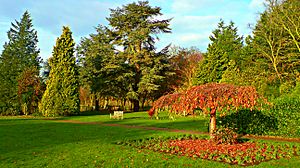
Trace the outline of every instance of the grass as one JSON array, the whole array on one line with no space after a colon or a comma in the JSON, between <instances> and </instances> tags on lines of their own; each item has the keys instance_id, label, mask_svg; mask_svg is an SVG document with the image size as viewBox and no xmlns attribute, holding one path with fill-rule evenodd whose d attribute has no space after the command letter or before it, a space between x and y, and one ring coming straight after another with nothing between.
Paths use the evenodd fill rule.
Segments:
<instances>
[{"instance_id":1,"label":"grass","mask_svg":"<svg viewBox=\"0 0 300 168\"><path fill-rule=\"evenodd\" d=\"M74 116L63 118L61 119L74 120L75 120L87 122L100 122L110 124L110 123L117 124L131 125L144 126L150 127L167 128L173 129L190 130L204 132L208 132L208 130L209 118L208 118L204 116L198 116L192 117L194 116L186 117L178 117L177 116L175 120L170 119L166 113L161 113L158 120L153 118L151 119L147 113L147 112L125 113L124 114L124 120L112 120L110 119L108 114L103 114L99 113L95 115L95 112L91 112L84 116Z\"/></svg>"},{"instance_id":2,"label":"grass","mask_svg":"<svg viewBox=\"0 0 300 168\"><path fill-rule=\"evenodd\" d=\"M140 139L149 137L168 136L177 135L181 133L176 133L135 128L127 129L129 128L104 126L99 124L94 125L67 123L63 123L52 120L43 120L42 118L0 117L0 167L6 168L7 167L225 167L229 167L230 165L222 163L176 156L145 150L141 150L127 146L116 145L115 142L130 139ZM174 121L168 119L156 120L149 120L145 113L125 113L125 120L110 120L108 115L92 115L67 117L61 119L67 119L85 121L97 121L107 123L114 123L136 125L165 127L202 130L201 123L196 123L206 119L200 118L192 118L178 119ZM289 160L283 159L262 163L257 167L297 167L300 163L300 157L295 157Z\"/></svg>"}]
</instances>

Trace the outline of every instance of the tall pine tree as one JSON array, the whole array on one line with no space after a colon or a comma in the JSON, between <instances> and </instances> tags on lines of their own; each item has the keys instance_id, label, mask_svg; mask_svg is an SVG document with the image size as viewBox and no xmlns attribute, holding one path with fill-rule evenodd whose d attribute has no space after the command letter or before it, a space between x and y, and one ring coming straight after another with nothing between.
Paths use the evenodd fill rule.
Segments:
<instances>
[{"instance_id":1,"label":"tall pine tree","mask_svg":"<svg viewBox=\"0 0 300 168\"><path fill-rule=\"evenodd\" d=\"M26 11L23 15L20 21L15 21L10 29L7 34L9 41L4 44L4 48L3 52L0 57L0 108L2 112L9 113L18 114L20 111L20 103L17 92L18 92L18 79L21 73L27 68L39 69L40 60L38 56L39 54L39 50L37 47L38 40L37 37L37 32L33 28L32 20L28 11Z\"/></svg>"},{"instance_id":2,"label":"tall pine tree","mask_svg":"<svg viewBox=\"0 0 300 168\"><path fill-rule=\"evenodd\" d=\"M218 24L218 28L213 31L210 37L211 42L208 46L207 52L204 56L204 60L200 63L198 68L196 77L194 81L195 84L202 84L212 82L220 82L225 71L235 68L231 66L236 66L236 64L239 64L240 59L240 55L243 44L242 41L244 39L237 34L237 29L232 21L227 27L222 19Z\"/></svg>"},{"instance_id":3,"label":"tall pine tree","mask_svg":"<svg viewBox=\"0 0 300 168\"><path fill-rule=\"evenodd\" d=\"M127 96L134 105L134 111L138 111L140 102L143 104L143 102L157 92L158 92L165 78L168 67L168 63L166 53L166 49L156 53L155 44L155 40L159 38L156 36L160 33L170 33L169 23L171 19L161 20L157 19L158 16L162 15L160 7L151 7L148 1L140 1L138 2L125 5L121 8L113 9L111 11L110 17L107 19L111 28L110 36L114 38L114 44L123 48L123 50L118 52L117 56L119 60L124 60L122 67L126 67L126 70L118 77L124 78L128 83L126 87L128 89Z\"/></svg>"},{"instance_id":4,"label":"tall pine tree","mask_svg":"<svg viewBox=\"0 0 300 168\"><path fill-rule=\"evenodd\" d=\"M75 44L72 38L72 34L71 30L67 27L63 27L63 31L61 36L57 40L53 50L53 56L49 59L49 64L51 68L49 78L46 83L47 85L46 90L42 98L40 105L40 112L45 116L70 115L79 112L79 87L78 72L78 68L76 64L76 60L74 54L75 50L74 48Z\"/></svg>"}]
</instances>

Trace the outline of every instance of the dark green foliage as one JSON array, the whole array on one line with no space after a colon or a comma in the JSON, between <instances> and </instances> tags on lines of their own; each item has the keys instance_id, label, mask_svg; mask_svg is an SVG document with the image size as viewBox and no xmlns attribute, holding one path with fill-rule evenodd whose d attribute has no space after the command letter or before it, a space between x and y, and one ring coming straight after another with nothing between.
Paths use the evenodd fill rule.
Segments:
<instances>
[{"instance_id":1,"label":"dark green foliage","mask_svg":"<svg viewBox=\"0 0 300 168\"><path fill-rule=\"evenodd\" d=\"M126 94L128 91L127 82L124 76L121 76L125 69L127 68L125 64L126 59L119 56L111 43L112 40L110 36L108 36L108 31L104 26L99 26L96 28L97 34L91 34L89 38L83 38L81 41L79 46L77 47L78 55L81 60L80 74L82 83L80 84L84 87L89 87L92 94L99 95L104 98L113 97L119 99L126 98ZM96 105L99 104L95 100Z\"/></svg>"},{"instance_id":2,"label":"dark green foliage","mask_svg":"<svg viewBox=\"0 0 300 168\"><path fill-rule=\"evenodd\" d=\"M72 38L72 33L68 27L63 27L63 32L61 36L57 39L56 44L53 50L53 55L50 59L49 64L51 68L49 78L47 82L47 87L40 104L40 112L45 116L69 115L79 113L79 90L78 69L75 58L74 53L74 46L75 44Z\"/></svg>"},{"instance_id":3,"label":"dark green foliage","mask_svg":"<svg viewBox=\"0 0 300 168\"><path fill-rule=\"evenodd\" d=\"M148 1L140 1L138 2L125 5L121 8L111 9L111 14L107 19L109 23L109 27L98 26L96 34L91 34L89 38L83 38L78 49L79 57L82 58L82 63L81 74L82 78L91 89L91 93L96 93L102 97L106 98L111 97L117 100L125 101L130 100L134 106L134 111L138 111L140 105L144 105L145 101L161 95L165 91L165 87L166 76L171 75L166 48L159 52L156 51L155 42L159 33L170 33L169 25L170 19L164 20L158 20L154 17L162 15L160 7L151 7Z\"/></svg>"},{"instance_id":4,"label":"dark green foliage","mask_svg":"<svg viewBox=\"0 0 300 168\"><path fill-rule=\"evenodd\" d=\"M270 132L275 131L275 133L278 129L278 125L279 121L271 114L267 115L260 111L254 110L255 111L245 110L240 110L238 113L234 112L228 115L221 117L217 118L218 123L217 124L222 127L227 127L234 128L238 134L249 134L264 135L268 135Z\"/></svg>"},{"instance_id":5,"label":"dark green foliage","mask_svg":"<svg viewBox=\"0 0 300 168\"><path fill-rule=\"evenodd\" d=\"M37 32L31 27L33 27L29 12L26 11L23 15L20 21L16 21L15 23L12 23L12 26L8 32L8 39L9 41L4 44L4 49L0 57L0 114L19 114L20 110L20 105L18 99L18 78L25 68L35 67L39 70L39 63L40 61L38 56L39 52L39 49L37 49L37 43L38 41L37 36Z\"/></svg>"},{"instance_id":6,"label":"dark green foliage","mask_svg":"<svg viewBox=\"0 0 300 168\"><path fill-rule=\"evenodd\" d=\"M123 64L124 70L125 71L118 75L127 81L126 86L128 90L126 94L127 98L133 102L134 106L134 111L138 111L140 102L143 103L147 99L151 97L159 90L164 78L168 72L168 65L166 53L166 49L161 52L156 52L154 44L158 34L161 33L170 33L169 23L171 19L160 20L154 18L161 15L161 8L157 7L151 7L148 1L138 1L140 2L127 4L121 8L113 9L111 11L110 17L107 19L111 28L110 35L113 39L113 43L123 49L123 51L119 51L116 58L123 60L127 64Z\"/></svg>"},{"instance_id":7,"label":"dark green foliage","mask_svg":"<svg viewBox=\"0 0 300 168\"><path fill-rule=\"evenodd\" d=\"M198 85L211 82L220 82L225 72L230 70L233 71L235 66L240 63L240 55L242 47L242 40L244 39L237 34L237 29L232 21L228 26L221 20L218 25L218 28L213 31L210 37L211 42L208 47L207 52L204 56L204 60L200 63L198 71L194 80L194 84Z\"/></svg>"}]
</instances>

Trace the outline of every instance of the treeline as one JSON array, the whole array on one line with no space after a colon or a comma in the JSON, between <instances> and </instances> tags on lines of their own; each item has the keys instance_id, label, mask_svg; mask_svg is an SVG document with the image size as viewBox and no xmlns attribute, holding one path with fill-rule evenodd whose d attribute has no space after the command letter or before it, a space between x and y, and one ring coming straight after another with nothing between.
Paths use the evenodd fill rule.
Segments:
<instances>
[{"instance_id":1,"label":"treeline","mask_svg":"<svg viewBox=\"0 0 300 168\"><path fill-rule=\"evenodd\" d=\"M87 37L82 38L79 44L75 46L70 28L64 26L62 35L58 38L51 57L42 69L37 46L37 33L33 28L29 13L25 12L20 21L12 24L12 28L8 32L8 42L4 44L4 49L0 58L0 114L41 114L45 116L66 115L77 114L80 110L80 104L97 110L117 106L124 109L130 107L136 111L165 94L184 90L196 85L213 82L255 86L259 92L269 98L296 95L299 91L299 84L300 32L299 11L300 3L296 0L284 0L280 1L270 0L267 4L267 9L260 16L259 20L253 28L253 34L245 38L239 35L233 21L227 25L222 19L210 37L211 42L208 47L207 52L202 55L198 49L167 46L159 51L154 47L160 33L171 33L170 24L171 19L158 19L162 12L160 7L151 7L147 1L140 1L136 3L131 3L112 10L107 20L109 25L100 25L96 27L96 31ZM51 73L42 75L38 73L46 69Z\"/></svg>"}]
</instances>

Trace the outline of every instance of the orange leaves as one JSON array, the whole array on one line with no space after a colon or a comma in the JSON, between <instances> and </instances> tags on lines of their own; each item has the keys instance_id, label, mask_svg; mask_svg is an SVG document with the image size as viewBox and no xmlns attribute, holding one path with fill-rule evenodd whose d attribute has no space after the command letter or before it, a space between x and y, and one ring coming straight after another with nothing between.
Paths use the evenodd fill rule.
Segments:
<instances>
[{"instance_id":1,"label":"orange leaves","mask_svg":"<svg viewBox=\"0 0 300 168\"><path fill-rule=\"evenodd\" d=\"M211 83L203 85L196 86L186 91L180 93L176 93L170 94L163 96L153 103L153 106L149 113L150 116L158 112L159 109L166 109L172 112L179 114L193 114L194 110L198 108L202 110L205 114L215 114L216 111L221 112L224 114L229 110L235 110L243 108L250 109L254 109L257 105L258 100L261 99L254 87L246 86L237 86L229 84L224 84Z\"/></svg>"}]
</instances>

